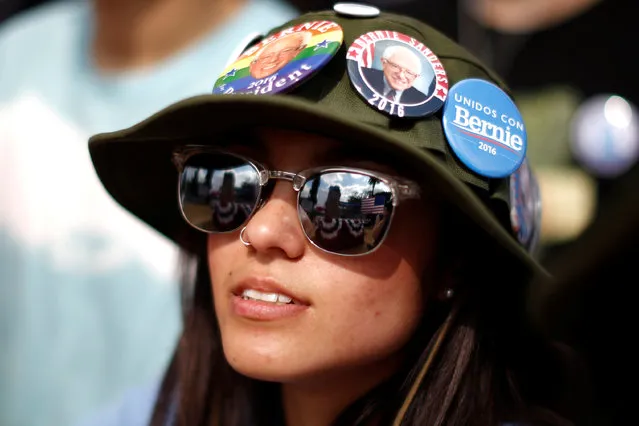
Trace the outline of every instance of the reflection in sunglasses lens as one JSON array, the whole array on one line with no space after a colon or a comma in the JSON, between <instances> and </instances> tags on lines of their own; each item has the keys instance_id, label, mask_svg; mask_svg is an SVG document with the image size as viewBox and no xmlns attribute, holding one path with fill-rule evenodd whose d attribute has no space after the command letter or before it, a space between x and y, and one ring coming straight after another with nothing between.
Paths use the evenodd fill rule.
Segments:
<instances>
[{"instance_id":1,"label":"reflection in sunglasses lens","mask_svg":"<svg viewBox=\"0 0 639 426\"><path fill-rule=\"evenodd\" d=\"M392 193L390 187L376 177L361 173L349 172L330 172L313 177L307 180L300 193L298 209L305 233L314 244L327 251L342 254L361 254L371 251L380 243L387 231L392 211Z\"/></svg>"},{"instance_id":2,"label":"reflection in sunglasses lens","mask_svg":"<svg viewBox=\"0 0 639 426\"><path fill-rule=\"evenodd\" d=\"M183 212L187 221L197 228L211 232L225 232L232 231L240 227L250 215L255 207L259 193L259 174L253 166L242 159L228 154L195 154L188 159L180 178L180 199Z\"/></svg>"}]
</instances>

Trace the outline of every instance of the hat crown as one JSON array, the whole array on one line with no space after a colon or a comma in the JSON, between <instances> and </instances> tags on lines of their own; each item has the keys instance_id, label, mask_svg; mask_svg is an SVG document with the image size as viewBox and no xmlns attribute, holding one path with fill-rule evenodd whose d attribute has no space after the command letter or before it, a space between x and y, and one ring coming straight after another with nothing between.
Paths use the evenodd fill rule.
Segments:
<instances>
[{"instance_id":1,"label":"hat crown","mask_svg":"<svg viewBox=\"0 0 639 426\"><path fill-rule=\"evenodd\" d=\"M364 155L382 158L400 173L444 192L493 235L497 225L500 229L497 237L507 246L511 245L516 232L511 221L512 207L511 181L509 177L487 177L470 169L457 157L445 135L443 120L444 105L434 112L420 116L399 116L380 111L355 87L353 75L353 60L349 58L349 49L358 40L374 39L377 34L401 34L405 45L424 45L416 51L424 54L423 65L433 64L425 50L435 55L437 63L444 68L447 87L452 88L461 81L482 80L506 97L508 90L497 75L462 47L429 25L408 17L385 12L371 18L348 16L330 10L304 14L272 30L261 40L257 40L219 77L213 94L194 97L177 102L129 129L93 137L90 144L91 155L97 171L105 186L120 203L170 238L183 234L185 226L179 213L167 218L166 211L175 211L174 193L164 193L160 188L173 186L176 171L168 161L175 146L187 143L216 145L218 140L249 126L259 128L274 126L332 137L362 148L371 148ZM295 61L313 56L308 47L300 48L308 40L301 35L302 44L283 48L281 53L263 50L268 43L281 38L278 33L288 34L332 23L339 25L339 43L334 43L329 60L324 61L304 78L280 91L252 91L241 85L255 80L247 79L242 83L233 83L251 74L250 66L262 53L271 60L289 56L296 52ZM146 198L138 197L129 183L143 157L155 183L140 185L159 189L154 205L164 205L165 209L148 207ZM395 70L409 76L407 71L414 72L407 63L388 56L386 60L394 63ZM121 164L125 158L129 163L126 174L112 172L112 164ZM273 77L278 81L288 79L288 68L280 67L280 75ZM227 90L216 90L228 74L227 86L232 94L224 94ZM325 37L318 37L309 45L311 50L323 43ZM358 70L364 70L357 61ZM471 196L469 189L478 197Z\"/></svg>"},{"instance_id":2,"label":"hat crown","mask_svg":"<svg viewBox=\"0 0 639 426\"><path fill-rule=\"evenodd\" d=\"M463 79L478 78L492 82L508 93L507 88L496 74L464 48L431 26L412 18L391 13L382 13L374 17L363 17L349 16L330 11L321 11L304 14L273 29L266 35L265 39L287 29L311 22L328 21L338 23L343 33L343 43L333 58L311 77L284 95L298 97L312 102L328 112L337 113L362 124L386 131L401 143L428 150L442 160L456 177L491 197L501 200L507 209L509 205L508 178L492 179L477 174L465 167L454 154L446 140L442 124L442 109L425 117L400 117L382 113L358 93L351 80L347 67L347 53L354 42L366 34L379 35L398 33L412 38L435 54L445 69L448 88Z\"/></svg>"}]
</instances>

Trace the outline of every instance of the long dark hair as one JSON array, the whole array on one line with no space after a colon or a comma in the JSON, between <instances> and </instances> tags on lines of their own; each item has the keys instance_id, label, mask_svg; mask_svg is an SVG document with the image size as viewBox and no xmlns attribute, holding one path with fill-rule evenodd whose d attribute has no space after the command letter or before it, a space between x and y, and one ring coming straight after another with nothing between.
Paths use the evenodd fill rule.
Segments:
<instances>
[{"instance_id":1,"label":"long dark hair","mask_svg":"<svg viewBox=\"0 0 639 426\"><path fill-rule=\"evenodd\" d=\"M417 331L405 349L407 355L405 365L390 378L352 404L333 422L333 426L390 426L431 349L433 337L454 308L457 313L443 342L403 419L402 425L455 426L481 426L515 423L519 425L569 425L589 416L584 411L586 380L569 373L578 364L575 357L566 350L542 339L526 324L523 276L499 250L493 249L491 240L472 227L451 207L443 214L438 253L442 274L452 275L457 284L455 296L451 302L429 302ZM195 270L187 268L184 291L188 295L184 321L184 330L162 386L152 419L152 426L284 426L278 384L253 380L234 371L224 358L218 326L215 315L205 244L200 244L201 250L187 262L195 262Z\"/></svg>"}]
</instances>

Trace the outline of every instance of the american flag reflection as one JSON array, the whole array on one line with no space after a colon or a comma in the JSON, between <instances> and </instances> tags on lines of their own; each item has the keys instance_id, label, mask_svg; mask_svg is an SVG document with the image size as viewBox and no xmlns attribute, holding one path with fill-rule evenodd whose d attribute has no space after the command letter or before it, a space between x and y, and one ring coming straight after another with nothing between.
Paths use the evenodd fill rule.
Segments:
<instances>
[{"instance_id":1,"label":"american flag reflection","mask_svg":"<svg viewBox=\"0 0 639 426\"><path fill-rule=\"evenodd\" d=\"M383 214L385 210L386 196L385 194L380 194L375 196L364 198L361 201L361 213L366 214Z\"/></svg>"}]
</instances>

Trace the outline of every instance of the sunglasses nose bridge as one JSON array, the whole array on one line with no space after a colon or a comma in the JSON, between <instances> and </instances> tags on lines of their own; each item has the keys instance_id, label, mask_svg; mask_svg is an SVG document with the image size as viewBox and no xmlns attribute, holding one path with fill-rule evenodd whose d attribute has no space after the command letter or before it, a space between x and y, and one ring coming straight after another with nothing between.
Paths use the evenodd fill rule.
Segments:
<instances>
[{"instance_id":1,"label":"sunglasses nose bridge","mask_svg":"<svg viewBox=\"0 0 639 426\"><path fill-rule=\"evenodd\" d=\"M283 171L275 170L272 170L268 171L268 178L271 179L280 179L284 180L293 181L296 176L297 176L295 173Z\"/></svg>"},{"instance_id":2,"label":"sunglasses nose bridge","mask_svg":"<svg viewBox=\"0 0 639 426\"><path fill-rule=\"evenodd\" d=\"M269 179L277 179L284 180L292 182L295 191L299 191L305 183L306 178L298 174L290 172L275 170L271 170L269 171L265 171L260 173L260 181L261 185L265 185Z\"/></svg>"}]
</instances>

